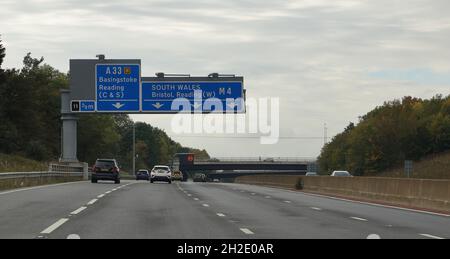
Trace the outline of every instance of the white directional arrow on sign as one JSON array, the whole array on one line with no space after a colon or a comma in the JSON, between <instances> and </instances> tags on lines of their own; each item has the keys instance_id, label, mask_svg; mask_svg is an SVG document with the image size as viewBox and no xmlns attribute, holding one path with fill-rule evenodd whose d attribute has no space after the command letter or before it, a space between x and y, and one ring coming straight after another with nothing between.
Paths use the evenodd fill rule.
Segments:
<instances>
[{"instance_id":1,"label":"white directional arrow on sign","mask_svg":"<svg viewBox=\"0 0 450 259\"><path fill-rule=\"evenodd\" d=\"M203 105L201 103L195 102L192 106L195 108L193 109L197 109L201 107Z\"/></svg>"},{"instance_id":2,"label":"white directional arrow on sign","mask_svg":"<svg viewBox=\"0 0 450 259\"><path fill-rule=\"evenodd\" d=\"M229 103L226 105L232 109L234 109L237 105L234 101Z\"/></svg>"},{"instance_id":3,"label":"white directional arrow on sign","mask_svg":"<svg viewBox=\"0 0 450 259\"><path fill-rule=\"evenodd\" d=\"M163 106L165 105L163 104L162 104L158 102L158 103L152 105L157 109L159 109Z\"/></svg>"},{"instance_id":4,"label":"white directional arrow on sign","mask_svg":"<svg viewBox=\"0 0 450 259\"><path fill-rule=\"evenodd\" d=\"M118 102L114 104L113 103L113 107L116 107L114 108L119 109L123 107L124 106L126 105L124 104L122 104Z\"/></svg>"}]
</instances>

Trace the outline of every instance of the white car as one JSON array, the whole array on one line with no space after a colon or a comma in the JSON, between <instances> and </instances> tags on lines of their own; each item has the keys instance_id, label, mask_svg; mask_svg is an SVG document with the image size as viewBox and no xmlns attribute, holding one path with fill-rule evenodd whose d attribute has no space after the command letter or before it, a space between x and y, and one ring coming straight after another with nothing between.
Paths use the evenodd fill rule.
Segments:
<instances>
[{"instance_id":1,"label":"white car","mask_svg":"<svg viewBox=\"0 0 450 259\"><path fill-rule=\"evenodd\" d=\"M153 183L156 181L162 181L171 184L172 180L172 172L169 166L157 165L152 170L150 176L150 182Z\"/></svg>"},{"instance_id":2,"label":"white car","mask_svg":"<svg viewBox=\"0 0 450 259\"><path fill-rule=\"evenodd\" d=\"M354 177L347 171L335 171L330 175L333 177Z\"/></svg>"}]
</instances>

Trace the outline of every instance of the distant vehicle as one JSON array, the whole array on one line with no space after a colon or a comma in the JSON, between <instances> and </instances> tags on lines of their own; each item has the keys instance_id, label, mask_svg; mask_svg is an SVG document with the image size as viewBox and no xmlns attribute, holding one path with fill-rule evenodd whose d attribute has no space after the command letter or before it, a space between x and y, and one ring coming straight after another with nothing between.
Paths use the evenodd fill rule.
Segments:
<instances>
[{"instance_id":1,"label":"distant vehicle","mask_svg":"<svg viewBox=\"0 0 450 259\"><path fill-rule=\"evenodd\" d=\"M347 171L335 171L330 175L333 177L352 177L352 175Z\"/></svg>"},{"instance_id":2,"label":"distant vehicle","mask_svg":"<svg viewBox=\"0 0 450 259\"><path fill-rule=\"evenodd\" d=\"M318 174L314 172L308 172L304 175L307 176L318 176Z\"/></svg>"},{"instance_id":3,"label":"distant vehicle","mask_svg":"<svg viewBox=\"0 0 450 259\"><path fill-rule=\"evenodd\" d=\"M276 161L272 158L267 158L262 161L264 162L274 162Z\"/></svg>"},{"instance_id":4,"label":"distant vehicle","mask_svg":"<svg viewBox=\"0 0 450 259\"><path fill-rule=\"evenodd\" d=\"M195 175L193 181L196 182L205 182L207 181L206 176L207 175L198 173L196 174Z\"/></svg>"},{"instance_id":5,"label":"distant vehicle","mask_svg":"<svg viewBox=\"0 0 450 259\"><path fill-rule=\"evenodd\" d=\"M178 171L176 171L172 173L172 181L183 181L183 176L182 172Z\"/></svg>"},{"instance_id":6,"label":"distant vehicle","mask_svg":"<svg viewBox=\"0 0 450 259\"><path fill-rule=\"evenodd\" d=\"M91 180L92 183L97 183L99 179L100 180L107 180L114 181L116 185L117 184L120 184L120 170L117 161L114 159L97 159L92 169Z\"/></svg>"},{"instance_id":7,"label":"distant vehicle","mask_svg":"<svg viewBox=\"0 0 450 259\"><path fill-rule=\"evenodd\" d=\"M151 174L150 182L153 183L156 181L162 181L171 184L172 180L172 173L170 167L166 166L158 165L152 169Z\"/></svg>"},{"instance_id":8,"label":"distant vehicle","mask_svg":"<svg viewBox=\"0 0 450 259\"><path fill-rule=\"evenodd\" d=\"M150 179L150 174L148 170L144 169L140 169L136 174L136 179L137 181L142 180L144 180L149 181Z\"/></svg>"}]
</instances>

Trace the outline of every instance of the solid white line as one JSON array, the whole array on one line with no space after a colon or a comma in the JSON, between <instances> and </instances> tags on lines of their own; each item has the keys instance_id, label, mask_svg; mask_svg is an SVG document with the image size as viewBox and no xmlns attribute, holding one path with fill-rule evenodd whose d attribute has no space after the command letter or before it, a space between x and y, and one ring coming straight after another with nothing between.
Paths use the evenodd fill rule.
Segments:
<instances>
[{"instance_id":1,"label":"solid white line","mask_svg":"<svg viewBox=\"0 0 450 259\"><path fill-rule=\"evenodd\" d=\"M86 204L89 205L93 205L96 201L97 203L98 199L94 199L90 201Z\"/></svg>"},{"instance_id":2,"label":"solid white line","mask_svg":"<svg viewBox=\"0 0 450 259\"><path fill-rule=\"evenodd\" d=\"M209 207L209 205L207 204L203 204L204 207Z\"/></svg>"},{"instance_id":3,"label":"solid white line","mask_svg":"<svg viewBox=\"0 0 450 259\"><path fill-rule=\"evenodd\" d=\"M413 209L398 207L390 205L386 205L369 202L358 201L341 198L331 196L327 195L310 193L306 192L290 190L281 188L278 188L266 186L258 186L259 188L263 188L275 190L288 192L293 193L300 194L308 196L312 196L330 199L335 200L343 201L353 203L373 206L393 209L407 211L411 212L427 214L432 215L446 217L450 217L450 215L448 214L439 213L422 210ZM254 185L247 185L250 186L254 187ZM241 185L245 185L247 184L243 184Z\"/></svg>"},{"instance_id":4,"label":"solid white line","mask_svg":"<svg viewBox=\"0 0 450 259\"><path fill-rule=\"evenodd\" d=\"M225 217L225 215L221 213L217 213L217 216L221 217Z\"/></svg>"},{"instance_id":5,"label":"solid white line","mask_svg":"<svg viewBox=\"0 0 450 259\"><path fill-rule=\"evenodd\" d=\"M104 194L100 194L102 195L98 195L97 198L102 198L106 195Z\"/></svg>"},{"instance_id":6,"label":"solid white line","mask_svg":"<svg viewBox=\"0 0 450 259\"><path fill-rule=\"evenodd\" d=\"M86 207L80 207L80 208L70 213L72 215L76 215L85 210L86 209L88 208Z\"/></svg>"},{"instance_id":7,"label":"solid white line","mask_svg":"<svg viewBox=\"0 0 450 259\"><path fill-rule=\"evenodd\" d=\"M71 182L67 183L53 184L41 186L27 188L23 188L9 191L1 192L0 191L0 195L4 195L19 192L33 190L45 189L45 188L61 186L74 184L85 183L88 181L79 181L77 182Z\"/></svg>"},{"instance_id":8,"label":"solid white line","mask_svg":"<svg viewBox=\"0 0 450 259\"><path fill-rule=\"evenodd\" d=\"M360 221L369 221L367 220L362 218L354 217L349 217L352 219Z\"/></svg>"},{"instance_id":9,"label":"solid white line","mask_svg":"<svg viewBox=\"0 0 450 259\"><path fill-rule=\"evenodd\" d=\"M321 211L322 209L321 208L313 207L310 208L314 210Z\"/></svg>"},{"instance_id":10,"label":"solid white line","mask_svg":"<svg viewBox=\"0 0 450 259\"><path fill-rule=\"evenodd\" d=\"M70 219L64 218L63 218L59 220L55 223L46 229L41 232L41 234L49 234L51 233L58 228L68 221Z\"/></svg>"},{"instance_id":11,"label":"solid white line","mask_svg":"<svg viewBox=\"0 0 450 259\"><path fill-rule=\"evenodd\" d=\"M240 228L241 231L248 235L253 235L254 233L250 230L246 228Z\"/></svg>"},{"instance_id":12,"label":"solid white line","mask_svg":"<svg viewBox=\"0 0 450 259\"><path fill-rule=\"evenodd\" d=\"M420 235L428 238L435 239L444 240L442 239L445 239L440 237L427 234L420 234Z\"/></svg>"},{"instance_id":13,"label":"solid white line","mask_svg":"<svg viewBox=\"0 0 450 259\"><path fill-rule=\"evenodd\" d=\"M389 205L377 204L377 203L358 201L341 198L330 196L318 194L309 193L297 191L286 190L284 191L295 193L299 193L304 195L325 198L329 199L342 201L359 204L379 207L393 209L406 211L411 212L427 214L436 216L449 217L450 217L450 215L446 214L439 213L413 209L398 207ZM267 187L265 188L269 188L271 187Z\"/></svg>"}]
</instances>

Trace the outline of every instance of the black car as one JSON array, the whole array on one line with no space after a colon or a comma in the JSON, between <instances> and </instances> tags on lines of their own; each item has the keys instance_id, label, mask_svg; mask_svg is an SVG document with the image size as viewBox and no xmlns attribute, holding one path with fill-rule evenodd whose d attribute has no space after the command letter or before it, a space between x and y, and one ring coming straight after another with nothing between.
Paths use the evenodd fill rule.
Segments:
<instances>
[{"instance_id":1,"label":"black car","mask_svg":"<svg viewBox=\"0 0 450 259\"><path fill-rule=\"evenodd\" d=\"M206 182L207 180L207 178L205 174L195 174L193 181L196 182Z\"/></svg>"},{"instance_id":2,"label":"black car","mask_svg":"<svg viewBox=\"0 0 450 259\"><path fill-rule=\"evenodd\" d=\"M142 180L144 180L149 181L150 179L150 175L148 170L143 169L139 170L136 174L136 179L137 181Z\"/></svg>"},{"instance_id":3,"label":"black car","mask_svg":"<svg viewBox=\"0 0 450 259\"><path fill-rule=\"evenodd\" d=\"M100 180L106 180L113 181L117 184L120 184L120 170L117 161L114 159L97 159L95 165L94 165L92 170L91 181L93 183L97 183L99 179Z\"/></svg>"}]
</instances>

